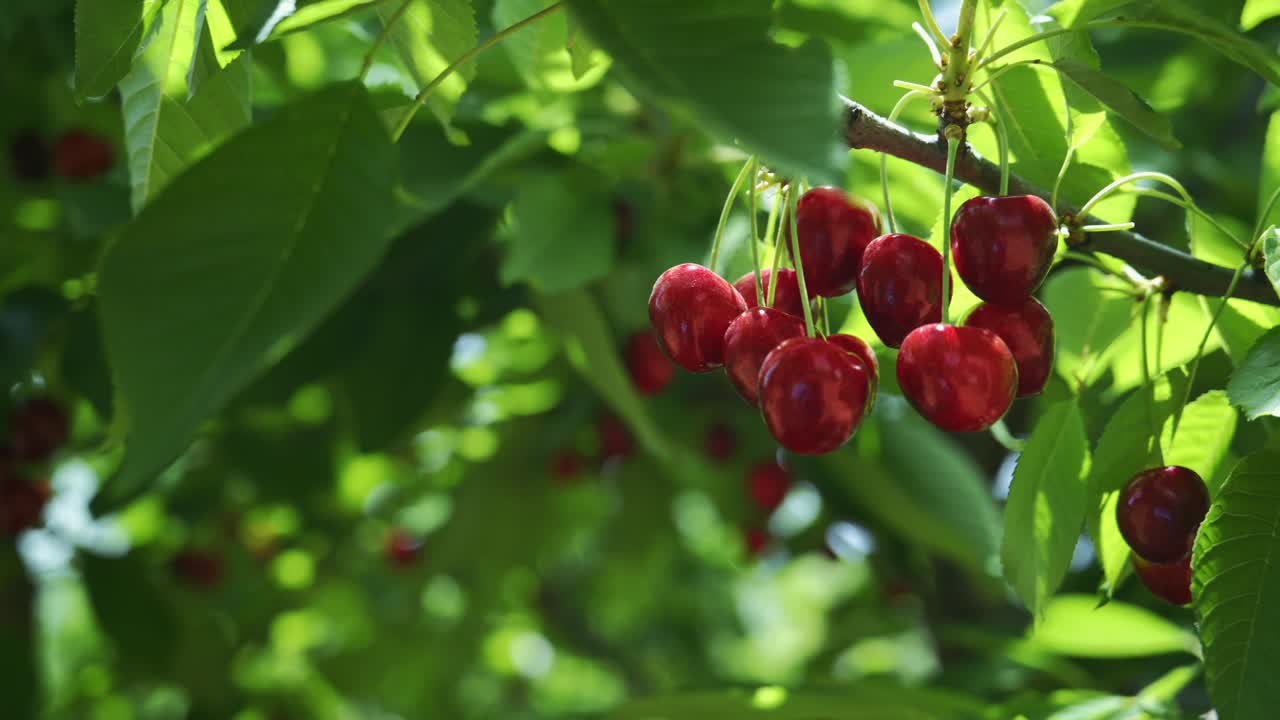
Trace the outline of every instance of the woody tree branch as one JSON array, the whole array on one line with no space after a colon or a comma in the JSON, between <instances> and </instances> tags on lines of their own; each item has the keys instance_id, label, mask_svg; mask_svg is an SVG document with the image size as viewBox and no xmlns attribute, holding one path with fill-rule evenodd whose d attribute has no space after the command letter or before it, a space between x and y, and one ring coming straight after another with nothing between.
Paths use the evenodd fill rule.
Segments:
<instances>
[{"instance_id":1,"label":"woody tree branch","mask_svg":"<svg viewBox=\"0 0 1280 720\"><path fill-rule=\"evenodd\" d=\"M1173 290L1208 296L1224 296L1236 270L1203 261L1134 232L1117 231L1086 236L1086 241L1074 249L1107 254L1120 259L1149 276L1162 276ZM844 97L843 136L850 148L875 150L942 173L946 166L947 144L939 135L916 133L889 121L853 100ZM954 177L989 194L997 194L1000 186L1000 168L966 146L957 159ZM1262 273L1247 268L1232 296L1238 298L1280 307L1280 298ZM1035 195L1049 201L1049 193L1016 175L1010 175L1009 193ZM1091 216L1081 219L1084 224L1107 224L1105 220ZM1079 208L1060 202L1061 212L1076 214Z\"/></svg>"}]
</instances>

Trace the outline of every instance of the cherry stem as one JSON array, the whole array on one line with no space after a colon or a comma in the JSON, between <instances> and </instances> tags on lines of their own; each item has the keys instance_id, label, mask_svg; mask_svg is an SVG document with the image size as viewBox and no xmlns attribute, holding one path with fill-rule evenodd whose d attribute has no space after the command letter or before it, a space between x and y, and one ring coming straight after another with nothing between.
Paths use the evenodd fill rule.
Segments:
<instances>
[{"instance_id":1,"label":"cherry stem","mask_svg":"<svg viewBox=\"0 0 1280 720\"><path fill-rule=\"evenodd\" d=\"M420 91L392 135L393 142L397 142L407 129L416 113L436 88L460 67L484 51L492 47L519 30L563 8L563 2L555 3L527 17L496 33L486 40L467 51L452 62L424 87Z\"/></svg>"},{"instance_id":2,"label":"cherry stem","mask_svg":"<svg viewBox=\"0 0 1280 720\"><path fill-rule=\"evenodd\" d=\"M887 175L887 154L880 152L880 179L884 202L884 209L891 234L897 232L896 218L893 209ZM912 90L902 96L897 102L887 118L891 122L895 122L911 100L925 96L920 91Z\"/></svg>"},{"instance_id":3,"label":"cherry stem","mask_svg":"<svg viewBox=\"0 0 1280 720\"><path fill-rule=\"evenodd\" d=\"M1000 172L1000 195L1005 196L1009 194L1010 177L1009 142L1007 127L1004 121L1005 116L1003 104L995 101L984 93L977 91L977 95L995 114L995 121L991 124L995 126L997 140Z\"/></svg>"},{"instance_id":4,"label":"cherry stem","mask_svg":"<svg viewBox=\"0 0 1280 720\"><path fill-rule=\"evenodd\" d=\"M1043 60L1038 58L1013 62L995 69L986 68L988 75L982 82L973 87L970 91L975 92L985 87L1003 75L1019 67L1026 66L1036 66L1048 69L1054 69Z\"/></svg>"},{"instance_id":5,"label":"cherry stem","mask_svg":"<svg viewBox=\"0 0 1280 720\"><path fill-rule=\"evenodd\" d=\"M1266 234L1264 227L1273 211L1280 203L1280 186L1278 186L1270 197L1257 218L1252 236L1258 238ZM1245 260L1249 260L1248 255Z\"/></svg>"},{"instance_id":6,"label":"cherry stem","mask_svg":"<svg viewBox=\"0 0 1280 720\"><path fill-rule=\"evenodd\" d=\"M717 272L716 268L718 264L723 234L736 199L750 175L754 158L750 158L742 167L726 197L713 239L709 263L709 267L713 272Z\"/></svg>"},{"instance_id":7,"label":"cherry stem","mask_svg":"<svg viewBox=\"0 0 1280 720\"><path fill-rule=\"evenodd\" d=\"M1080 217L1086 217L1091 214L1094 207L1127 184L1146 179L1161 181L1173 188L1181 195L1187 204L1193 205L1194 201L1183 185L1173 177L1163 173L1147 171L1134 173L1117 179L1097 192L1076 214Z\"/></svg>"},{"instance_id":8,"label":"cherry stem","mask_svg":"<svg viewBox=\"0 0 1280 720\"><path fill-rule=\"evenodd\" d=\"M1154 390L1148 360L1149 356L1148 333L1149 313L1152 301L1152 296L1148 295L1144 301L1142 311L1140 315L1140 342L1142 347L1141 358L1140 357L1145 392L1147 392L1147 402L1148 418L1160 464L1163 465L1162 452L1160 441L1160 429L1156 421Z\"/></svg>"},{"instance_id":9,"label":"cherry stem","mask_svg":"<svg viewBox=\"0 0 1280 720\"><path fill-rule=\"evenodd\" d=\"M943 59L938 47L932 36L925 29L919 22L912 22L912 28L925 44L929 51L935 65L940 71L944 68Z\"/></svg>"},{"instance_id":10,"label":"cherry stem","mask_svg":"<svg viewBox=\"0 0 1280 720\"><path fill-rule=\"evenodd\" d=\"M929 0L918 0L919 8L926 27L941 46L949 46L950 42L949 38L941 29L931 8Z\"/></svg>"},{"instance_id":11,"label":"cherry stem","mask_svg":"<svg viewBox=\"0 0 1280 720\"><path fill-rule=\"evenodd\" d=\"M761 269L759 257L759 236L757 199L754 184L747 188L751 226L751 247L754 275L754 282L758 306L764 306L764 293L761 278ZM750 176L756 178L758 171L758 163L754 157L750 163L751 169Z\"/></svg>"},{"instance_id":12,"label":"cherry stem","mask_svg":"<svg viewBox=\"0 0 1280 720\"><path fill-rule=\"evenodd\" d=\"M358 76L361 81L365 80L375 60L375 56L396 24L403 16L411 4L413 0L403 0L396 10L386 21L367 52Z\"/></svg>"},{"instance_id":13,"label":"cherry stem","mask_svg":"<svg viewBox=\"0 0 1280 720\"><path fill-rule=\"evenodd\" d=\"M1155 350L1154 357L1155 377L1164 375L1163 361L1164 328L1168 318L1170 295L1164 292L1157 294L1157 306L1156 310L1157 320L1155 332Z\"/></svg>"},{"instance_id":14,"label":"cherry stem","mask_svg":"<svg viewBox=\"0 0 1280 720\"><path fill-rule=\"evenodd\" d=\"M800 252L798 234L798 221L797 217L799 189L798 184L793 181L787 188L787 207L790 230L790 240L793 264L796 270L806 328L807 337L815 337L815 330L804 271L802 257Z\"/></svg>"},{"instance_id":15,"label":"cherry stem","mask_svg":"<svg viewBox=\"0 0 1280 720\"><path fill-rule=\"evenodd\" d=\"M1012 452L1022 452L1025 448L1026 444L1026 440L1016 437L1008 428L1003 419L999 419L989 429L991 436L1003 447Z\"/></svg>"},{"instance_id":16,"label":"cherry stem","mask_svg":"<svg viewBox=\"0 0 1280 720\"><path fill-rule=\"evenodd\" d=\"M830 336L831 332L828 311L828 304L825 296L817 298L820 315L820 324L823 336Z\"/></svg>"},{"instance_id":17,"label":"cherry stem","mask_svg":"<svg viewBox=\"0 0 1280 720\"><path fill-rule=\"evenodd\" d=\"M944 224L942 253L943 257L941 296L941 321L946 324L949 319L950 272L952 205L953 184L955 164L960 141L955 132L947 132L948 150L945 174L943 220Z\"/></svg>"},{"instance_id":18,"label":"cherry stem","mask_svg":"<svg viewBox=\"0 0 1280 720\"><path fill-rule=\"evenodd\" d=\"M915 91L924 94L932 96L938 95L937 89L923 84L900 80L894 80L893 85L897 88Z\"/></svg>"},{"instance_id":19,"label":"cherry stem","mask_svg":"<svg viewBox=\"0 0 1280 720\"><path fill-rule=\"evenodd\" d=\"M1087 233L1098 233L1118 231L1128 231L1136 227L1136 223L1132 222L1121 223L1101 224L1087 225L1080 227L1081 231Z\"/></svg>"},{"instance_id":20,"label":"cherry stem","mask_svg":"<svg viewBox=\"0 0 1280 720\"><path fill-rule=\"evenodd\" d=\"M773 255L770 279L767 295L767 306L772 308L775 302L779 271L782 252L782 240L784 223L780 222L782 208L785 204L785 195L780 188L775 196L766 227L766 238L772 239L773 247Z\"/></svg>"},{"instance_id":21,"label":"cherry stem","mask_svg":"<svg viewBox=\"0 0 1280 720\"><path fill-rule=\"evenodd\" d=\"M997 30L1008 14L1008 10L1002 8L991 23L984 38L977 48L976 57L982 58L988 50L995 38Z\"/></svg>"}]
</instances>

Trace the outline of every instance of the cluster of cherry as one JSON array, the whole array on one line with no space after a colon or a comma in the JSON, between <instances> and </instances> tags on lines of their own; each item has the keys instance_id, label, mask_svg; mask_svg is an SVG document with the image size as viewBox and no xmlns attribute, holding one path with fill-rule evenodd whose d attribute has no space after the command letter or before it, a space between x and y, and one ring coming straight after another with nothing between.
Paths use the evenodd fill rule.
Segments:
<instances>
[{"instance_id":1,"label":"cluster of cherry","mask_svg":"<svg viewBox=\"0 0 1280 720\"><path fill-rule=\"evenodd\" d=\"M761 271L760 287L774 286L772 307L759 307L755 272L733 285L702 265L682 264L665 271L656 281L649 302L650 319L659 347L678 365L697 374L724 366L731 383L747 401L759 407L771 433L783 447L800 454L828 454L849 440L874 402L879 378L878 360L867 342L849 334L807 335L804 303L856 291L866 319L886 346L899 349L896 374L905 397L932 423L949 431L970 432L988 429L1006 413L1015 397L1039 394L1049 379L1053 356L1053 323L1046 309L1031 296L1046 276L1057 248L1057 218L1046 202L1034 196L978 197L962 205L953 222L951 244L958 274L982 301L961 326L945 324L943 295L951 292L942 254L920 238L901 233L881 234L881 218L875 206L830 186L808 190L798 201L795 222L800 257L791 260L800 270Z\"/></svg>"},{"instance_id":2,"label":"cluster of cherry","mask_svg":"<svg viewBox=\"0 0 1280 720\"><path fill-rule=\"evenodd\" d=\"M1191 555L1197 532L1208 511L1210 503L1208 491L1201 477L1194 471L1182 466L1166 466L1144 470L1133 477L1122 491L1117 507L1117 522L1122 535L1129 546L1136 574L1152 593L1175 605L1185 605L1192 601L1191 585L1192 579Z\"/></svg>"}]
</instances>

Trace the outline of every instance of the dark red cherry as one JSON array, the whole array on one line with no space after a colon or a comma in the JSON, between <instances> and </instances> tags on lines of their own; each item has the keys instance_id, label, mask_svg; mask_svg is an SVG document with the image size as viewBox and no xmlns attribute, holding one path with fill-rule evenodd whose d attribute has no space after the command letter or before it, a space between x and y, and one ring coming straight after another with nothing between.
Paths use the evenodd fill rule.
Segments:
<instances>
[{"instance_id":1,"label":"dark red cherry","mask_svg":"<svg viewBox=\"0 0 1280 720\"><path fill-rule=\"evenodd\" d=\"M1182 466L1168 466L1144 470L1133 477L1121 492L1117 508L1117 522L1122 535L1135 554L1152 563L1168 563L1176 561L1191 551L1197 530L1207 513L1210 503L1207 489L1202 479L1196 472Z\"/></svg>"},{"instance_id":2,"label":"dark red cherry","mask_svg":"<svg viewBox=\"0 0 1280 720\"><path fill-rule=\"evenodd\" d=\"M801 259L808 291L812 295L834 297L846 294L855 288L863 254L867 246L881 231L881 219L878 211L874 205L834 187L817 187L808 191L799 199L796 216Z\"/></svg>"},{"instance_id":3,"label":"dark red cherry","mask_svg":"<svg viewBox=\"0 0 1280 720\"><path fill-rule=\"evenodd\" d=\"M667 270L656 281L649 300L649 314L657 341L665 353L680 366L692 372L706 372L721 366L724 361L724 336L729 324L747 309L744 299L728 282L707 268L696 264L686 263Z\"/></svg>"},{"instance_id":4,"label":"dark red cherry","mask_svg":"<svg viewBox=\"0 0 1280 720\"><path fill-rule=\"evenodd\" d=\"M577 451L570 449L562 449L554 454L550 463L550 472L557 484L569 484L579 476L582 470L583 462L581 455Z\"/></svg>"},{"instance_id":5,"label":"dark red cherry","mask_svg":"<svg viewBox=\"0 0 1280 720\"><path fill-rule=\"evenodd\" d=\"M877 357L870 345L860 338L846 334L836 334L828 337L827 341L834 344L860 359L868 370L871 387L871 393L874 395L878 388L879 374L879 366Z\"/></svg>"},{"instance_id":6,"label":"dark red cherry","mask_svg":"<svg viewBox=\"0 0 1280 720\"><path fill-rule=\"evenodd\" d=\"M752 469L748 477L748 490L754 502L763 510L770 512L776 509L783 501L791 487L791 480L790 473L775 462L760 463Z\"/></svg>"},{"instance_id":7,"label":"dark red cherry","mask_svg":"<svg viewBox=\"0 0 1280 720\"><path fill-rule=\"evenodd\" d=\"M629 457L634 451L634 443L631 433L624 423L614 415L604 415L599 419L597 426L602 456L606 458L615 457Z\"/></svg>"},{"instance_id":8,"label":"dark red cherry","mask_svg":"<svg viewBox=\"0 0 1280 720\"><path fill-rule=\"evenodd\" d=\"M658 346L651 332L641 332L630 335L626 347L626 363L634 385L642 395L652 395L662 392L672 381L675 374L675 367Z\"/></svg>"},{"instance_id":9,"label":"dark red cherry","mask_svg":"<svg viewBox=\"0 0 1280 720\"><path fill-rule=\"evenodd\" d=\"M782 343L766 357L760 371L759 402L766 424L776 440L784 447L799 454L813 455L831 452L843 445L856 431L865 414L870 386L869 372L862 362L838 346L817 338L796 338Z\"/></svg>"},{"instance_id":10,"label":"dark red cherry","mask_svg":"<svg viewBox=\"0 0 1280 720\"><path fill-rule=\"evenodd\" d=\"M1014 356L1019 376L1018 397L1032 396L1040 393L1044 388L1051 374L1054 356L1054 328L1051 316L1041 303L1034 298L1027 298L1017 305L980 304L973 310L965 321L965 326L978 327L992 331L1004 341Z\"/></svg>"},{"instance_id":11,"label":"dark red cherry","mask_svg":"<svg viewBox=\"0 0 1280 720\"><path fill-rule=\"evenodd\" d=\"M0 468L0 530L12 537L41 523L44 509L51 496L51 488L46 480L32 481L13 475L8 468Z\"/></svg>"},{"instance_id":12,"label":"dark red cherry","mask_svg":"<svg viewBox=\"0 0 1280 720\"><path fill-rule=\"evenodd\" d=\"M979 297L990 302L1014 305L1030 296L1046 277L1058 245L1056 216L1049 204L1035 195L999 197L976 197L964 203L956 213L952 225L951 241L956 271L968 287Z\"/></svg>"},{"instance_id":13,"label":"dark red cherry","mask_svg":"<svg viewBox=\"0 0 1280 720\"><path fill-rule=\"evenodd\" d=\"M18 180L26 182L37 182L47 178L50 170L50 148L40 133L32 129L27 129L17 133L12 139L9 149L10 163L13 174Z\"/></svg>"},{"instance_id":14,"label":"dark red cherry","mask_svg":"<svg viewBox=\"0 0 1280 720\"><path fill-rule=\"evenodd\" d=\"M36 395L26 400L12 410L9 420L9 443L14 459L20 463L41 463L50 459L54 453L66 444L70 431L70 420L62 406L51 398Z\"/></svg>"},{"instance_id":15,"label":"dark red cherry","mask_svg":"<svg viewBox=\"0 0 1280 720\"><path fill-rule=\"evenodd\" d=\"M171 570L178 580L184 584L205 590L212 590L221 584L223 577L223 564L221 558L210 551L191 549L184 549L175 554L170 562Z\"/></svg>"},{"instance_id":16,"label":"dark red cherry","mask_svg":"<svg viewBox=\"0 0 1280 720\"><path fill-rule=\"evenodd\" d=\"M1174 605L1186 605L1191 603L1192 570L1190 554L1177 561L1165 564L1150 563L1135 554L1131 554L1136 573L1144 585L1155 595Z\"/></svg>"},{"instance_id":17,"label":"dark red cherry","mask_svg":"<svg viewBox=\"0 0 1280 720\"><path fill-rule=\"evenodd\" d=\"M778 270L778 278L772 307L797 317L803 318L803 305L796 272L788 267ZM745 300L749 308L757 307L754 272L749 272L733 284L735 288ZM761 271L762 291L767 299L772 270L766 269Z\"/></svg>"},{"instance_id":18,"label":"dark red cherry","mask_svg":"<svg viewBox=\"0 0 1280 720\"><path fill-rule=\"evenodd\" d=\"M714 460L722 461L731 457L735 452L737 445L737 439L735 431L726 424L718 422L708 429L704 442L704 448L707 456Z\"/></svg>"},{"instance_id":19,"label":"dark red cherry","mask_svg":"<svg viewBox=\"0 0 1280 720\"><path fill-rule=\"evenodd\" d=\"M902 392L921 415L940 428L955 432L974 432L987 429L1007 412L1015 396L1018 384L1017 368L1012 353L1001 339L989 330L935 323L916 328L903 342L897 361L897 375Z\"/></svg>"},{"instance_id":20,"label":"dark red cherry","mask_svg":"<svg viewBox=\"0 0 1280 720\"><path fill-rule=\"evenodd\" d=\"M402 569L412 567L415 563L423 544L421 538L404 528L397 527L389 531L384 541L383 554L393 566Z\"/></svg>"},{"instance_id":21,"label":"dark red cherry","mask_svg":"<svg viewBox=\"0 0 1280 720\"><path fill-rule=\"evenodd\" d=\"M757 307L744 312L729 326L725 336L725 361L727 376L740 395L753 405L757 404L760 368L766 356L781 343L789 339L803 336L805 332L804 322L794 316L775 309Z\"/></svg>"},{"instance_id":22,"label":"dark red cherry","mask_svg":"<svg viewBox=\"0 0 1280 720\"><path fill-rule=\"evenodd\" d=\"M768 547L770 540L769 534L764 530L760 528L753 527L745 530L744 535L744 539L748 555L752 557L757 557L763 553Z\"/></svg>"},{"instance_id":23,"label":"dark red cherry","mask_svg":"<svg viewBox=\"0 0 1280 720\"><path fill-rule=\"evenodd\" d=\"M65 131L58 139L54 149L54 165L59 177L70 180L91 180L103 174L114 164L114 151L110 143L106 138L88 131L77 129Z\"/></svg>"},{"instance_id":24,"label":"dark red cherry","mask_svg":"<svg viewBox=\"0 0 1280 720\"><path fill-rule=\"evenodd\" d=\"M883 342L890 347L899 347L910 332L920 326L941 321L941 293L943 265L941 253L924 241L911 235L896 233L877 238L867 247L858 279L858 295L865 316Z\"/></svg>"}]
</instances>

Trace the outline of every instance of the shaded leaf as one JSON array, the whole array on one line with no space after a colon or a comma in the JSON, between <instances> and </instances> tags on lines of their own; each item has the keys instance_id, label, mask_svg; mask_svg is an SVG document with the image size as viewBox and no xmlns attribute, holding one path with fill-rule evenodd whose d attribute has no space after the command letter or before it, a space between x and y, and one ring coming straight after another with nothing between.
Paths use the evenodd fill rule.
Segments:
<instances>
[{"instance_id":1,"label":"shaded leaf","mask_svg":"<svg viewBox=\"0 0 1280 720\"><path fill-rule=\"evenodd\" d=\"M1198 533L1193 556L1193 593L1197 622L1204 649L1206 680L1213 703L1223 720L1261 720L1272 717L1280 702L1280 678L1275 671L1280 655L1280 455L1273 452L1250 455L1233 470Z\"/></svg>"},{"instance_id":2,"label":"shaded leaf","mask_svg":"<svg viewBox=\"0 0 1280 720\"><path fill-rule=\"evenodd\" d=\"M1265 415L1280 416L1280 328L1271 328L1250 350L1244 361L1233 374L1227 386L1227 391L1232 403L1244 410L1248 421Z\"/></svg>"},{"instance_id":3,"label":"shaded leaf","mask_svg":"<svg viewBox=\"0 0 1280 720\"><path fill-rule=\"evenodd\" d=\"M1093 595L1062 595L1052 599L1047 605L1042 622L1037 625L1031 639L1034 644L1050 652L1076 657L1095 658L1116 658L1139 657L1180 652L1194 652L1198 641L1191 632L1146 609L1114 601L1100 607Z\"/></svg>"},{"instance_id":4,"label":"shaded leaf","mask_svg":"<svg viewBox=\"0 0 1280 720\"><path fill-rule=\"evenodd\" d=\"M575 79L580 79L595 66L593 52L597 49L595 44L577 22L570 18L566 46L571 62L570 66Z\"/></svg>"},{"instance_id":5,"label":"shaded leaf","mask_svg":"<svg viewBox=\"0 0 1280 720\"><path fill-rule=\"evenodd\" d=\"M889 684L865 681L834 690L785 689L775 686L753 690L737 689L638 699L624 705L606 716L610 720L738 720L749 718L763 720L814 720L839 717L843 720L922 720L945 717L957 720L969 720L983 716L982 705L977 700L929 689L900 687Z\"/></svg>"},{"instance_id":6,"label":"shaded leaf","mask_svg":"<svg viewBox=\"0 0 1280 720\"><path fill-rule=\"evenodd\" d=\"M80 559L84 583L99 626L112 641L116 650L127 663L139 663L144 670L153 672L167 669L175 651L173 640L178 623L173 606L165 600L164 591L145 565L135 557L103 558L87 554Z\"/></svg>"},{"instance_id":7,"label":"shaded leaf","mask_svg":"<svg viewBox=\"0 0 1280 720\"><path fill-rule=\"evenodd\" d=\"M478 32L471 0L395 0L377 5L377 12L383 23L389 26L388 39L403 60L415 85L415 90L420 91L456 59L477 44ZM475 62L469 62L454 70L452 74L435 87L425 104L447 128L459 99L475 74Z\"/></svg>"},{"instance_id":8,"label":"shaded leaf","mask_svg":"<svg viewBox=\"0 0 1280 720\"><path fill-rule=\"evenodd\" d=\"M1123 118L1168 149L1178 149L1182 144L1174 137L1170 121L1155 111L1129 88L1101 72L1078 61L1064 58L1055 61L1052 66L1065 75L1117 115Z\"/></svg>"},{"instance_id":9,"label":"shaded leaf","mask_svg":"<svg viewBox=\"0 0 1280 720\"><path fill-rule=\"evenodd\" d=\"M142 39L145 23L143 0L77 0L75 10L75 52L76 62L74 83L77 97L81 99L101 97L109 93L129 71L135 53ZM159 6L153 3L152 10Z\"/></svg>"},{"instance_id":10,"label":"shaded leaf","mask_svg":"<svg viewBox=\"0 0 1280 720\"><path fill-rule=\"evenodd\" d=\"M542 292L557 293L575 289L605 276L613 265L615 240L614 220L608 197L578 183L574 184L561 175L544 175L523 180L514 202L514 216L509 249L501 267L501 277L504 283L527 282Z\"/></svg>"},{"instance_id":11,"label":"shaded leaf","mask_svg":"<svg viewBox=\"0 0 1280 720\"><path fill-rule=\"evenodd\" d=\"M101 263L99 289L104 337L124 415L128 446L118 476L106 488L107 504L137 492L184 448L205 419L218 410L265 366L309 331L378 263L390 239L395 162L393 149L361 86L343 83L289 104L266 122L237 135L174 182L165 194L126 227ZM175 236L172 227L187 229Z\"/></svg>"}]
</instances>

